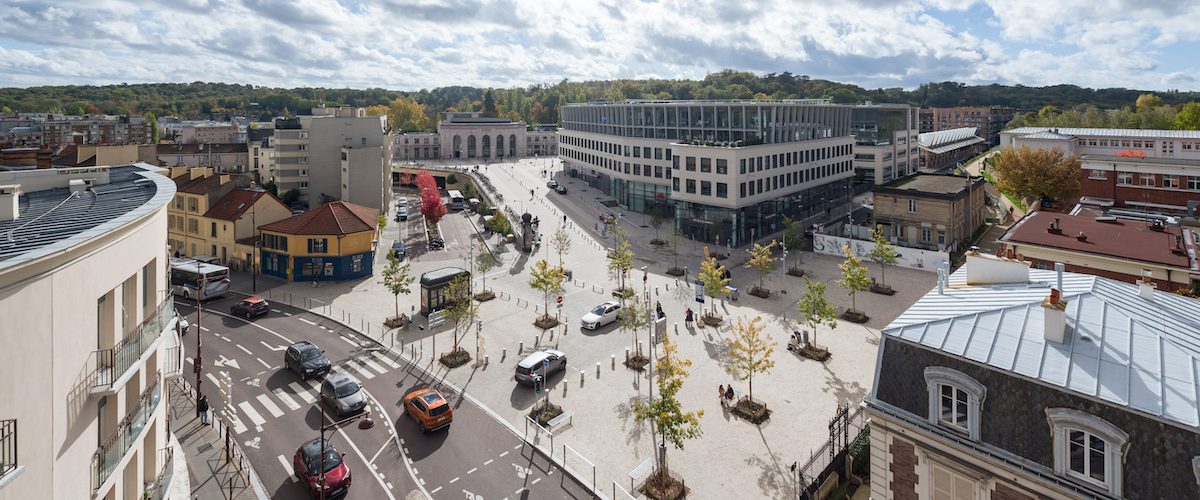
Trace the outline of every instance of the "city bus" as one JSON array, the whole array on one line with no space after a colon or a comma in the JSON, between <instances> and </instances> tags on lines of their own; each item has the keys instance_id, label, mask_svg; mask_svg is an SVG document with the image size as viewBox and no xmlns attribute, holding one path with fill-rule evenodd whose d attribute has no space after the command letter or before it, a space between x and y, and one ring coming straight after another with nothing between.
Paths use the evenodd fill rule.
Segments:
<instances>
[{"instance_id":1,"label":"city bus","mask_svg":"<svg viewBox=\"0 0 1200 500\"><path fill-rule=\"evenodd\" d=\"M170 288L172 293L186 298L204 300L220 297L228 293L230 286L229 268L223 266L202 262L192 259L171 258L170 263Z\"/></svg>"},{"instance_id":2,"label":"city bus","mask_svg":"<svg viewBox=\"0 0 1200 500\"><path fill-rule=\"evenodd\" d=\"M449 190L448 193L449 202L448 207L451 210L462 210L464 207L464 203L465 199L461 192L457 190Z\"/></svg>"}]
</instances>

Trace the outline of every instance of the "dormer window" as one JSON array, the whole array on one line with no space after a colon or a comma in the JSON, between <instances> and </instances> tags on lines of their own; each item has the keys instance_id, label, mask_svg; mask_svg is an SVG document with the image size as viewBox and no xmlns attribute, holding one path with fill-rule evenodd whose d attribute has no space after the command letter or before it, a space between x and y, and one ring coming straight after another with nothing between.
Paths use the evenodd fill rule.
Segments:
<instances>
[{"instance_id":1,"label":"dormer window","mask_svg":"<svg viewBox=\"0 0 1200 500\"><path fill-rule=\"evenodd\" d=\"M1112 424L1098 417L1078 410L1063 408L1047 408L1046 413L1053 432L1055 473L1099 487L1115 496L1122 496L1122 456L1128 440L1128 434Z\"/></svg>"},{"instance_id":2,"label":"dormer window","mask_svg":"<svg viewBox=\"0 0 1200 500\"><path fill-rule=\"evenodd\" d=\"M933 366L925 369L924 374L928 389L929 406L928 417L930 423L967 435L971 440L978 440L980 436L980 407L986 395L986 388L973 378L959 371L944 367Z\"/></svg>"}]
</instances>

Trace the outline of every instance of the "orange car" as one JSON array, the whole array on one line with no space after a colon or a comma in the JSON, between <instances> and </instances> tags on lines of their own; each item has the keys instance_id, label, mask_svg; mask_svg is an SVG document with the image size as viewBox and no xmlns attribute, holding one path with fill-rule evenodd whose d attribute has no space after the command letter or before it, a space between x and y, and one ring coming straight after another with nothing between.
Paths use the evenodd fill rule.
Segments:
<instances>
[{"instance_id":1,"label":"orange car","mask_svg":"<svg viewBox=\"0 0 1200 500\"><path fill-rule=\"evenodd\" d=\"M429 432L449 426L453 419L453 411L447 400L437 391L432 389L419 389L405 396L403 401L406 413L416 421L423 432Z\"/></svg>"}]
</instances>

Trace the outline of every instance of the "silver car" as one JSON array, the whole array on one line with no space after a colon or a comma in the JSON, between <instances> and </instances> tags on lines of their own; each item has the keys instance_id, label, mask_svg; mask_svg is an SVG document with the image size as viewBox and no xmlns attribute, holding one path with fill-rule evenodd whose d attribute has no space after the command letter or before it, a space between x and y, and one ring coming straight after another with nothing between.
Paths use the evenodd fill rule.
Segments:
<instances>
[{"instance_id":1,"label":"silver car","mask_svg":"<svg viewBox=\"0 0 1200 500\"><path fill-rule=\"evenodd\" d=\"M593 330L613 322L617 320L621 305L615 301L607 301L597 306L581 318L581 326L586 329Z\"/></svg>"},{"instance_id":2,"label":"silver car","mask_svg":"<svg viewBox=\"0 0 1200 500\"><path fill-rule=\"evenodd\" d=\"M364 409L366 403L364 394L359 384L351 376L338 372L330 372L322 383L320 394L322 400L332 408L338 417L356 413Z\"/></svg>"},{"instance_id":3,"label":"silver car","mask_svg":"<svg viewBox=\"0 0 1200 500\"><path fill-rule=\"evenodd\" d=\"M521 359L515 371L514 379L519 383L533 385L536 377L542 377L566 368L567 360L565 353L557 350L543 350L531 354Z\"/></svg>"}]
</instances>

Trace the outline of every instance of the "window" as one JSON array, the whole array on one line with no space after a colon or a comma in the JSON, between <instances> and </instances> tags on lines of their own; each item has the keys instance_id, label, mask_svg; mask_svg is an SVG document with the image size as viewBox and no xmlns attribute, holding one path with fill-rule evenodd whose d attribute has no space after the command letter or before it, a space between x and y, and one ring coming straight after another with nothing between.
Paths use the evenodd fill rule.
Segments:
<instances>
[{"instance_id":1,"label":"window","mask_svg":"<svg viewBox=\"0 0 1200 500\"><path fill-rule=\"evenodd\" d=\"M651 148L649 147L642 147L643 157L649 159L651 156Z\"/></svg>"},{"instance_id":2,"label":"window","mask_svg":"<svg viewBox=\"0 0 1200 500\"><path fill-rule=\"evenodd\" d=\"M679 163L679 157L672 157L672 168L676 170L680 168Z\"/></svg>"},{"instance_id":3,"label":"window","mask_svg":"<svg viewBox=\"0 0 1200 500\"><path fill-rule=\"evenodd\" d=\"M1155 183L1154 174L1140 174L1139 177L1140 185L1148 187L1154 187Z\"/></svg>"},{"instance_id":4,"label":"window","mask_svg":"<svg viewBox=\"0 0 1200 500\"><path fill-rule=\"evenodd\" d=\"M662 148L654 148L654 159L659 160L663 159L662 150Z\"/></svg>"},{"instance_id":5,"label":"window","mask_svg":"<svg viewBox=\"0 0 1200 500\"><path fill-rule=\"evenodd\" d=\"M641 151L639 147L633 147L633 157L637 157L640 158L641 156ZM626 151L628 151L628 147L626 147Z\"/></svg>"},{"instance_id":6,"label":"window","mask_svg":"<svg viewBox=\"0 0 1200 500\"><path fill-rule=\"evenodd\" d=\"M728 189L727 184L719 181L716 185L716 196L719 198L728 198Z\"/></svg>"},{"instance_id":7,"label":"window","mask_svg":"<svg viewBox=\"0 0 1200 500\"><path fill-rule=\"evenodd\" d=\"M700 172L705 173L712 173L712 158L701 158Z\"/></svg>"},{"instance_id":8,"label":"window","mask_svg":"<svg viewBox=\"0 0 1200 500\"><path fill-rule=\"evenodd\" d=\"M1118 172L1117 179L1117 185L1133 185L1133 172Z\"/></svg>"},{"instance_id":9,"label":"window","mask_svg":"<svg viewBox=\"0 0 1200 500\"><path fill-rule=\"evenodd\" d=\"M1078 410L1063 408L1049 408L1045 410L1053 432L1055 473L1063 476L1100 486L1116 497L1122 495L1122 477L1121 456L1129 435L1110 423L1098 417Z\"/></svg>"},{"instance_id":10,"label":"window","mask_svg":"<svg viewBox=\"0 0 1200 500\"><path fill-rule=\"evenodd\" d=\"M679 178L677 177L672 179L672 190L678 192L680 189L680 185Z\"/></svg>"},{"instance_id":11,"label":"window","mask_svg":"<svg viewBox=\"0 0 1200 500\"><path fill-rule=\"evenodd\" d=\"M703 196L712 196L712 189L711 191L712 183L709 181L701 181L700 183L701 189L700 194Z\"/></svg>"},{"instance_id":12,"label":"window","mask_svg":"<svg viewBox=\"0 0 1200 500\"><path fill-rule=\"evenodd\" d=\"M932 478L930 489L932 500L975 500L978 488L978 480L934 461L930 461L930 471Z\"/></svg>"},{"instance_id":13,"label":"window","mask_svg":"<svg viewBox=\"0 0 1200 500\"><path fill-rule=\"evenodd\" d=\"M1099 169L1089 169L1089 179L1105 180L1107 178L1106 171Z\"/></svg>"},{"instance_id":14,"label":"window","mask_svg":"<svg viewBox=\"0 0 1200 500\"><path fill-rule=\"evenodd\" d=\"M926 242L930 242L931 241L932 231L928 228L922 228L922 241Z\"/></svg>"},{"instance_id":15,"label":"window","mask_svg":"<svg viewBox=\"0 0 1200 500\"><path fill-rule=\"evenodd\" d=\"M1179 179L1179 175L1162 175L1162 187L1167 188L1176 188L1180 187Z\"/></svg>"},{"instance_id":16,"label":"window","mask_svg":"<svg viewBox=\"0 0 1200 500\"><path fill-rule=\"evenodd\" d=\"M1200 190L1200 176L1189 176L1188 181L1188 190Z\"/></svg>"},{"instance_id":17,"label":"window","mask_svg":"<svg viewBox=\"0 0 1200 500\"><path fill-rule=\"evenodd\" d=\"M747 196L747 192L746 188L747 186L745 182L741 182L739 186L739 197L744 198Z\"/></svg>"},{"instance_id":18,"label":"window","mask_svg":"<svg viewBox=\"0 0 1200 500\"><path fill-rule=\"evenodd\" d=\"M654 169L654 177L658 178L662 178L663 176L663 167L655 164Z\"/></svg>"},{"instance_id":19,"label":"window","mask_svg":"<svg viewBox=\"0 0 1200 500\"><path fill-rule=\"evenodd\" d=\"M217 235L217 226L215 222L212 222L211 225L210 232L210 236L212 237L216 237Z\"/></svg>"},{"instance_id":20,"label":"window","mask_svg":"<svg viewBox=\"0 0 1200 500\"><path fill-rule=\"evenodd\" d=\"M696 157L690 157L686 157L685 167L687 171L696 171Z\"/></svg>"},{"instance_id":21,"label":"window","mask_svg":"<svg viewBox=\"0 0 1200 500\"><path fill-rule=\"evenodd\" d=\"M716 173L722 175L728 174L727 160L723 159L716 159Z\"/></svg>"},{"instance_id":22,"label":"window","mask_svg":"<svg viewBox=\"0 0 1200 500\"><path fill-rule=\"evenodd\" d=\"M323 238L309 238L308 241L308 253L327 253L327 239Z\"/></svg>"},{"instance_id":23,"label":"window","mask_svg":"<svg viewBox=\"0 0 1200 500\"><path fill-rule=\"evenodd\" d=\"M917 210L917 204L916 200L908 200L908 211L914 214Z\"/></svg>"},{"instance_id":24,"label":"window","mask_svg":"<svg viewBox=\"0 0 1200 500\"><path fill-rule=\"evenodd\" d=\"M641 175L642 166L639 164L634 164L633 167L633 171L634 175Z\"/></svg>"},{"instance_id":25,"label":"window","mask_svg":"<svg viewBox=\"0 0 1200 500\"><path fill-rule=\"evenodd\" d=\"M944 367L933 366L925 368L924 374L929 394L928 420L931 424L938 425L960 432L975 440L979 439L980 430L980 408L986 395L986 388L973 378L959 371Z\"/></svg>"},{"instance_id":26,"label":"window","mask_svg":"<svg viewBox=\"0 0 1200 500\"><path fill-rule=\"evenodd\" d=\"M746 159L740 159L739 162L739 174L745 174L746 172Z\"/></svg>"},{"instance_id":27,"label":"window","mask_svg":"<svg viewBox=\"0 0 1200 500\"><path fill-rule=\"evenodd\" d=\"M692 194L696 194L696 183L694 179L686 179L686 192Z\"/></svg>"}]
</instances>

